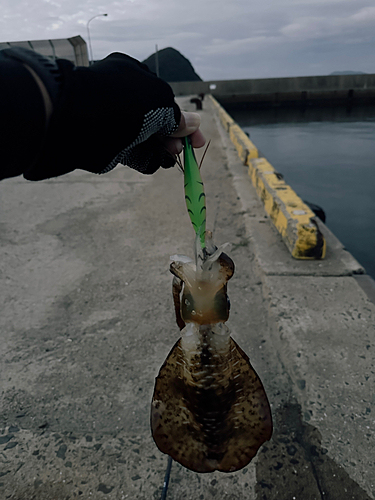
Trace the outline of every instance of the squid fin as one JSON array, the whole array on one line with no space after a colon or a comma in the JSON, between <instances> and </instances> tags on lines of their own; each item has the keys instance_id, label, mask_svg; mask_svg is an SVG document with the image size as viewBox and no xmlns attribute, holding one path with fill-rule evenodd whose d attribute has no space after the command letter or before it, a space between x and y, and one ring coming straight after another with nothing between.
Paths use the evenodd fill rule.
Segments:
<instances>
[{"instance_id":1,"label":"squid fin","mask_svg":"<svg viewBox=\"0 0 375 500\"><path fill-rule=\"evenodd\" d=\"M267 397L261 381L251 365L247 356L231 337L230 337L228 354L222 363L220 373L215 370L202 381L198 376L205 368L203 364L204 353L196 354L195 364L186 358L181 339L174 346L163 365L156 380L152 403L151 418L152 435L159 449L187 468L200 473L213 471L232 472L239 470L246 466L256 454L260 446L272 436L272 417Z\"/></svg>"}]
</instances>

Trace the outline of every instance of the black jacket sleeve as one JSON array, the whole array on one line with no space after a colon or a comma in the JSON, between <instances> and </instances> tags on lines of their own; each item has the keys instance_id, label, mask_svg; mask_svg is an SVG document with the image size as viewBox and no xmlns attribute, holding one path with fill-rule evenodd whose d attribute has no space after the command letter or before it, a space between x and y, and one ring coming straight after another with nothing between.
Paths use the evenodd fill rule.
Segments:
<instances>
[{"instance_id":1,"label":"black jacket sleeve","mask_svg":"<svg viewBox=\"0 0 375 500\"><path fill-rule=\"evenodd\" d=\"M146 66L125 54L115 53L89 67L76 67L66 60L51 61L26 49L13 48L0 51L0 91L2 150L0 169L0 178L23 174L26 179L39 180L61 175L78 168L97 173L106 173L120 163L147 174L153 173L161 166L167 168L175 165L175 158L166 151L161 138L171 134L177 129L181 115L170 86L148 70ZM44 101L39 87L27 67L31 68L44 83L52 101L53 109L51 117L47 121Z\"/></svg>"},{"instance_id":2,"label":"black jacket sleeve","mask_svg":"<svg viewBox=\"0 0 375 500\"><path fill-rule=\"evenodd\" d=\"M29 167L34 164L39 153L44 135L46 131L46 118L44 102L41 92L33 76L23 64L16 60L5 56L4 51L0 51L0 141L1 146L0 159L0 179L20 175Z\"/></svg>"}]
</instances>

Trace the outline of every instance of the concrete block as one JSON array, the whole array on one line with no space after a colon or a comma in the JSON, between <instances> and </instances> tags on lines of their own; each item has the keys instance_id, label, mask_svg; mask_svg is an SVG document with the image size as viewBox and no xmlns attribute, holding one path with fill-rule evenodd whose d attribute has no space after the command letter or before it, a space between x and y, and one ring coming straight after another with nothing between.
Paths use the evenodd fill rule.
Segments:
<instances>
[{"instance_id":1,"label":"concrete block","mask_svg":"<svg viewBox=\"0 0 375 500\"><path fill-rule=\"evenodd\" d=\"M320 259L324 258L326 251L326 244L323 236L319 228L315 215L311 210L275 170L269 162L264 158L249 160L249 174L258 195L263 202L266 211L285 242L293 257L299 259Z\"/></svg>"}]
</instances>

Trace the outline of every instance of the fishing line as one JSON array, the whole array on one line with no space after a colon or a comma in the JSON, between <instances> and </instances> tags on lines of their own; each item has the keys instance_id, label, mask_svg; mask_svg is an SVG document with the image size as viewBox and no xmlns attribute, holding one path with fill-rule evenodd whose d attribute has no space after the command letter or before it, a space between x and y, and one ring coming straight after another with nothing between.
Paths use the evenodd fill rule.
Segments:
<instances>
[{"instance_id":1,"label":"fishing line","mask_svg":"<svg viewBox=\"0 0 375 500\"><path fill-rule=\"evenodd\" d=\"M166 500L167 492L169 483L170 475L172 464L172 458L170 455L168 458L168 462L166 471L164 479L163 488L160 500Z\"/></svg>"}]
</instances>

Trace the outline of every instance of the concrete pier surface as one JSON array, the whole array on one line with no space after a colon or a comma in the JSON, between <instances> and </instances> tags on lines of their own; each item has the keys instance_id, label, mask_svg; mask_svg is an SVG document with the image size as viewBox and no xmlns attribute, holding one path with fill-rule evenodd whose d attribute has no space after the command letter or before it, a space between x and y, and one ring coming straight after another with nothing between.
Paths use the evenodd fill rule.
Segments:
<instances>
[{"instance_id":1,"label":"concrete pier surface","mask_svg":"<svg viewBox=\"0 0 375 500\"><path fill-rule=\"evenodd\" d=\"M160 170L149 178L122 166L102 177L78 171L60 178L34 183L18 178L1 181L0 335L1 363L0 498L17 500L120 499L159 499L167 460L154 445L149 428L149 413L154 381L160 367L179 335L173 313L169 256L176 253L192 255L194 235L184 204L183 177L177 169ZM207 198L208 229L213 229L216 243L232 242L229 252L237 268L228 290L232 311L227 323L240 347L248 354L267 391L274 417L274 433L249 466L236 473L196 474L173 463L168 500L251 500L375 499L375 407L374 384L375 362L375 304L370 300L372 287L361 267L324 225L320 225L328 246L325 260L299 261L293 259L267 215L210 99L203 101L202 130L211 143L202 168ZM194 109L188 98L178 100L183 109Z\"/></svg>"}]
</instances>

